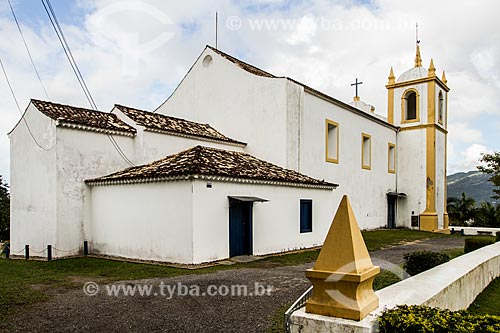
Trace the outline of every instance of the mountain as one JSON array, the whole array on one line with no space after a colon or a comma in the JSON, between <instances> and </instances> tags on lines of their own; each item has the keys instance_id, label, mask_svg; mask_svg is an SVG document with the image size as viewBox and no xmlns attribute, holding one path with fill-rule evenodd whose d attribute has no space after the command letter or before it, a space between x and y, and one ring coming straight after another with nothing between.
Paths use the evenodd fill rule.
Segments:
<instances>
[{"instance_id":1,"label":"mountain","mask_svg":"<svg viewBox=\"0 0 500 333\"><path fill-rule=\"evenodd\" d=\"M447 197L460 197L463 191L467 196L475 199L477 204L484 201L492 202L496 201L490 197L494 194L492 190L494 186L488 180L490 176L479 171L472 171L468 172L461 172L450 175L447 176Z\"/></svg>"}]
</instances>

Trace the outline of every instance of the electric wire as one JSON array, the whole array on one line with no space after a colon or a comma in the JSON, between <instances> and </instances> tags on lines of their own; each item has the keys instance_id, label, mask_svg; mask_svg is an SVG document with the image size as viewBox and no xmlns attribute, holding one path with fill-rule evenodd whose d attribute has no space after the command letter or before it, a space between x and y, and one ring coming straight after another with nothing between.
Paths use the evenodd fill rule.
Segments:
<instances>
[{"instance_id":1,"label":"electric wire","mask_svg":"<svg viewBox=\"0 0 500 333\"><path fill-rule=\"evenodd\" d=\"M86 98L90 105L92 109L98 109L92 99L89 95L89 91L85 87L87 86L82 83L83 76L81 78L81 72L77 68L76 62L74 62L74 58L69 53L68 48L67 50L68 45L64 41L66 40L61 37L62 32L56 27L60 27L60 25L55 23L56 18L51 16L51 12L48 7L44 0L41 0L43 6L46 12L51 24L62 47L64 52L75 75L86 97Z\"/></svg>"},{"instance_id":2,"label":"electric wire","mask_svg":"<svg viewBox=\"0 0 500 333\"><path fill-rule=\"evenodd\" d=\"M41 0L43 6L48 16L52 26L59 40L68 60L79 83L90 105L93 110L99 111L90 91L87 86L75 59L74 58L63 32L56 15L50 2L50 0ZM127 156L123 151L112 135L108 134L106 135L115 149L119 154L130 166L136 166Z\"/></svg>"},{"instance_id":3,"label":"electric wire","mask_svg":"<svg viewBox=\"0 0 500 333\"><path fill-rule=\"evenodd\" d=\"M19 22L16 15L10 0L7 0L11 11L15 22L23 42L34 70L39 81L41 85L46 97L50 100L47 90L45 86L42 81L41 77L37 69L30 51L19 23Z\"/></svg>"},{"instance_id":4,"label":"electric wire","mask_svg":"<svg viewBox=\"0 0 500 333\"><path fill-rule=\"evenodd\" d=\"M55 147L55 143L51 148L46 148L41 145L37 140L33 134L33 133L26 119L24 114L21 109L14 91L2 61L0 57L0 65L2 69L4 75L14 101L21 116L21 118L24 122L27 128L29 134L36 145L41 149L45 151L49 151L53 149Z\"/></svg>"}]
</instances>

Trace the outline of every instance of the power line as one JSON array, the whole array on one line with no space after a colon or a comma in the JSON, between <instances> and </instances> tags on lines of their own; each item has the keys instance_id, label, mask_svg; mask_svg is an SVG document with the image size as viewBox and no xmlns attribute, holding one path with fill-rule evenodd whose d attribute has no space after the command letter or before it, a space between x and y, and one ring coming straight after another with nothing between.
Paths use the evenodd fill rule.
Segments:
<instances>
[{"instance_id":1,"label":"power line","mask_svg":"<svg viewBox=\"0 0 500 333\"><path fill-rule=\"evenodd\" d=\"M8 0L8 3L12 13L15 22L22 39L27 52L32 65L38 79L44 91L45 95L48 99L50 99L45 86L44 85L42 81L39 73L36 67L32 56L22 31L19 23L12 5L10 0Z\"/></svg>"},{"instance_id":2,"label":"power line","mask_svg":"<svg viewBox=\"0 0 500 333\"><path fill-rule=\"evenodd\" d=\"M58 38L69 62L78 81L92 109L98 111L97 106L88 87L74 58L68 43L65 37L54 10L49 0L41 0L42 3L51 23ZM106 135L110 141L115 149L119 154L126 162L132 166L136 166L126 155L121 148L112 135L108 134Z\"/></svg>"},{"instance_id":3,"label":"power line","mask_svg":"<svg viewBox=\"0 0 500 333\"><path fill-rule=\"evenodd\" d=\"M41 145L36 139L32 132L30 127L21 109L11 84L4 66L2 61L0 58L0 65L11 93L18 110L21 115L21 118L24 122L27 128L28 132L35 143L39 148L45 151L49 151L53 149L55 147L55 143L51 148L46 148Z\"/></svg>"},{"instance_id":4,"label":"power line","mask_svg":"<svg viewBox=\"0 0 500 333\"><path fill-rule=\"evenodd\" d=\"M53 13L55 11L49 9L48 5L42 0L41 1L47 14L53 28L59 40L64 52L75 75L92 109L98 110L95 104L89 95L90 93L83 82L83 76L81 76L81 72L76 68L78 68L73 56L72 55L69 50L69 46L66 42L66 40L62 35L62 30L59 30L60 26L57 20L57 25L56 23L57 17L52 17L51 12Z\"/></svg>"}]
</instances>

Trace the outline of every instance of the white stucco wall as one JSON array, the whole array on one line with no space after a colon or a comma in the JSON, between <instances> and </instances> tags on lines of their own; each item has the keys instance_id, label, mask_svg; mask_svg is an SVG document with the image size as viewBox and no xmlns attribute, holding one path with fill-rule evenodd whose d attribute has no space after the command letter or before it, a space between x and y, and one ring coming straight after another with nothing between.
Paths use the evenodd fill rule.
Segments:
<instances>
[{"instance_id":1,"label":"white stucco wall","mask_svg":"<svg viewBox=\"0 0 500 333\"><path fill-rule=\"evenodd\" d=\"M187 181L180 182L154 183L112 186L92 186L92 229L93 239L91 243L91 252L100 254L146 260L183 263L193 263L193 239L192 220L193 216L192 193L192 183Z\"/></svg>"},{"instance_id":2,"label":"white stucco wall","mask_svg":"<svg viewBox=\"0 0 500 333\"><path fill-rule=\"evenodd\" d=\"M445 174L445 160L446 156L445 147L446 135L440 131L436 131L436 145L435 143L436 151L436 182L435 186L436 192L436 211L438 214L438 226L441 230L444 226L444 215L445 207L446 181Z\"/></svg>"},{"instance_id":3,"label":"white stucco wall","mask_svg":"<svg viewBox=\"0 0 500 333\"><path fill-rule=\"evenodd\" d=\"M287 163L286 151L287 125L287 100L286 96L287 88L287 80L262 77L250 73L240 68L233 63L207 48L168 100L158 108L157 112L198 122L207 123L225 135L234 139L248 143L246 152L264 160L283 166ZM213 60L209 66L203 65L203 59L210 54Z\"/></svg>"},{"instance_id":4,"label":"white stucco wall","mask_svg":"<svg viewBox=\"0 0 500 333\"><path fill-rule=\"evenodd\" d=\"M316 189L223 182L210 182L213 188L207 188L206 181L195 180L189 181L107 186L92 186L92 236L91 249L93 253L146 260L196 264L229 258L229 195L257 196L270 201L262 203L253 203L253 255L260 255L322 245L337 208L332 201L333 191ZM300 199L313 199L313 231L308 233L300 233Z\"/></svg>"},{"instance_id":5,"label":"white stucco wall","mask_svg":"<svg viewBox=\"0 0 500 333\"><path fill-rule=\"evenodd\" d=\"M229 257L229 203L228 196L253 196L270 200L266 202L257 202L253 204L253 255L260 255L280 252L322 245L332 221L338 205L334 200L334 190L327 190L291 187L236 183L212 182L212 188L207 188L206 181L199 180L193 182L193 215L194 225L193 229L194 261L197 263L222 259ZM300 199L313 199L313 213L312 232L300 233Z\"/></svg>"},{"instance_id":6,"label":"white stucco wall","mask_svg":"<svg viewBox=\"0 0 500 333\"><path fill-rule=\"evenodd\" d=\"M403 200L399 200L400 205L398 208L398 226L411 227L411 216L413 211L416 216L425 210L426 206L426 131L425 130L417 130L403 131L398 134L398 140L397 155L398 167L397 178L398 190L403 193L407 194L407 198Z\"/></svg>"},{"instance_id":7,"label":"white stucco wall","mask_svg":"<svg viewBox=\"0 0 500 333\"><path fill-rule=\"evenodd\" d=\"M338 206L343 195L347 195L351 198L352 206L357 212L358 223L362 229L369 229L387 226L387 192L396 192L396 175L388 172L388 143L398 144L396 140L396 131L333 104L309 93L305 93L304 104L301 126L300 155L300 172L319 179L323 179L340 185L334 195L334 205ZM327 162L325 155L326 148L325 137L325 123L327 119L339 123L339 140L338 163ZM371 170L363 169L361 165L362 153L362 132L371 135ZM395 168L398 172L399 165Z\"/></svg>"},{"instance_id":8,"label":"white stucco wall","mask_svg":"<svg viewBox=\"0 0 500 333\"><path fill-rule=\"evenodd\" d=\"M121 157L105 134L89 131L84 131L58 127L57 132L58 143L57 150L57 240L55 247L61 251L54 250L54 256L64 256L78 253L78 248L83 248L83 241L92 239L92 235L87 227L90 221L88 211L89 190L85 185L84 180L98 177L130 167ZM124 152L130 159L134 160L133 138L119 135L112 135Z\"/></svg>"},{"instance_id":9,"label":"white stucco wall","mask_svg":"<svg viewBox=\"0 0 500 333\"><path fill-rule=\"evenodd\" d=\"M48 244L55 245L57 240L56 207L56 175L55 122L41 114L30 104L25 114L25 118L34 137L42 147L50 150L46 151L38 147L28 132L25 122L21 120L10 134L10 157L11 231L10 239L12 252L19 251L26 245L30 245L32 256L44 256L45 254L37 254L32 251L40 252L45 249Z\"/></svg>"}]
</instances>

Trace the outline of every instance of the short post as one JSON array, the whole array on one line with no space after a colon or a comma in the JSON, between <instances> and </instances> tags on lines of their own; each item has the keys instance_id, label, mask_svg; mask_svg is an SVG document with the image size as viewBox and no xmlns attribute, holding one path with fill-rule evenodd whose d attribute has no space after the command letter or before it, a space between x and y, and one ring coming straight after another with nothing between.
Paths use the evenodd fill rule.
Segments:
<instances>
[{"instance_id":1,"label":"short post","mask_svg":"<svg viewBox=\"0 0 500 333\"><path fill-rule=\"evenodd\" d=\"M29 245L25 245L25 259L28 260L29 260Z\"/></svg>"},{"instance_id":2,"label":"short post","mask_svg":"<svg viewBox=\"0 0 500 333\"><path fill-rule=\"evenodd\" d=\"M10 254L10 248L9 243L6 243L5 245L5 249L4 252L7 260L8 258L9 260Z\"/></svg>"},{"instance_id":3,"label":"short post","mask_svg":"<svg viewBox=\"0 0 500 333\"><path fill-rule=\"evenodd\" d=\"M89 254L88 247L88 242L86 239L84 242L84 256L87 256Z\"/></svg>"},{"instance_id":4,"label":"short post","mask_svg":"<svg viewBox=\"0 0 500 333\"><path fill-rule=\"evenodd\" d=\"M461 229L461 236L465 236L465 232L464 229Z\"/></svg>"},{"instance_id":5,"label":"short post","mask_svg":"<svg viewBox=\"0 0 500 333\"><path fill-rule=\"evenodd\" d=\"M47 260L50 261L52 260L52 247L51 245L47 245Z\"/></svg>"}]
</instances>

